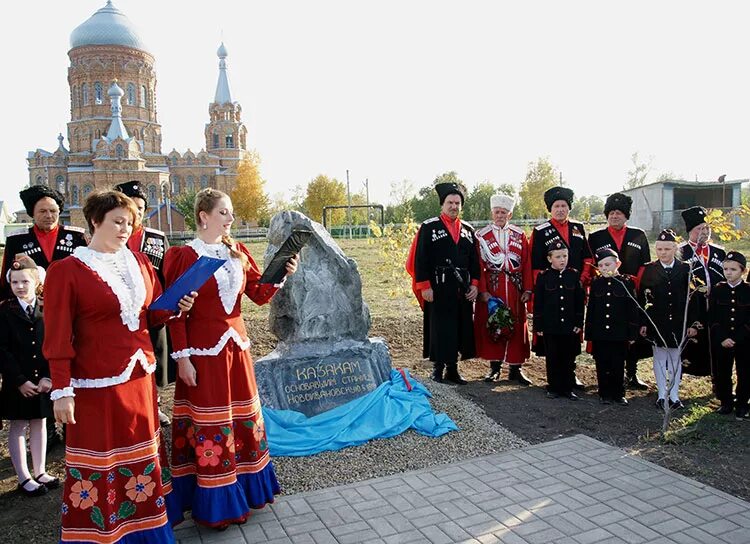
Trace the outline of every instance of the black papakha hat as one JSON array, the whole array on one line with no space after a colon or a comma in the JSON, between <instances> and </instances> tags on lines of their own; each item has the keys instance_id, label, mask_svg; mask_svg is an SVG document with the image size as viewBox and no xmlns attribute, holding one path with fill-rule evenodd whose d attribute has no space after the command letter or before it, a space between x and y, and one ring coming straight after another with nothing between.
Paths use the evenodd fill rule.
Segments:
<instances>
[{"instance_id":1,"label":"black papakha hat","mask_svg":"<svg viewBox=\"0 0 750 544\"><path fill-rule=\"evenodd\" d=\"M41 199L45 197L52 198L58 205L61 212L62 212L65 200L63 194L56 190L46 185L33 185L19 192L19 195L29 216L33 216L33 211L36 203Z\"/></svg>"},{"instance_id":2,"label":"black papakha hat","mask_svg":"<svg viewBox=\"0 0 750 544\"><path fill-rule=\"evenodd\" d=\"M131 198L140 198L144 200L144 202L149 202L146 194L142 187L141 182L136 180L132 180L127 182L116 185L114 189L125 194L127 196Z\"/></svg>"},{"instance_id":3,"label":"black papakha hat","mask_svg":"<svg viewBox=\"0 0 750 544\"><path fill-rule=\"evenodd\" d=\"M616 251L612 249L607 247L608 248L600 248L596 253L596 260L597 264L604 259L609 257L613 257L619 260L619 256Z\"/></svg>"},{"instance_id":4,"label":"black papakha hat","mask_svg":"<svg viewBox=\"0 0 750 544\"><path fill-rule=\"evenodd\" d=\"M447 183L442 183L435 185L435 189L439 197L439 202L441 207L448 195L456 194L460 196L462 205L463 206L465 199L465 191L463 187L458 184L453 182Z\"/></svg>"},{"instance_id":5,"label":"black papakha hat","mask_svg":"<svg viewBox=\"0 0 750 544\"><path fill-rule=\"evenodd\" d=\"M732 261L736 262L741 265L742 269L746 268L747 263L746 258L743 254L737 251L731 251L726 254L725 261Z\"/></svg>"},{"instance_id":6,"label":"black papakha hat","mask_svg":"<svg viewBox=\"0 0 750 544\"><path fill-rule=\"evenodd\" d=\"M693 228L706 222L705 220L707 213L706 208L699 206L695 206L683 211L681 215L685 223L687 233L689 234Z\"/></svg>"},{"instance_id":7,"label":"black papakha hat","mask_svg":"<svg viewBox=\"0 0 750 544\"><path fill-rule=\"evenodd\" d=\"M544 200L548 211L551 211L552 205L559 200L565 200L568 204L569 208L572 208L574 193L572 189L560 186L549 188L544 194Z\"/></svg>"},{"instance_id":8,"label":"black papakha hat","mask_svg":"<svg viewBox=\"0 0 750 544\"><path fill-rule=\"evenodd\" d=\"M667 241L676 242L676 236L675 232L671 229L664 229L659 234L656 241Z\"/></svg>"},{"instance_id":9,"label":"black papakha hat","mask_svg":"<svg viewBox=\"0 0 750 544\"><path fill-rule=\"evenodd\" d=\"M629 220L632 206L632 198L629 196L622 193L613 193L606 200L604 208L604 213L605 217L608 217L610 211L615 210L620 210Z\"/></svg>"}]
</instances>

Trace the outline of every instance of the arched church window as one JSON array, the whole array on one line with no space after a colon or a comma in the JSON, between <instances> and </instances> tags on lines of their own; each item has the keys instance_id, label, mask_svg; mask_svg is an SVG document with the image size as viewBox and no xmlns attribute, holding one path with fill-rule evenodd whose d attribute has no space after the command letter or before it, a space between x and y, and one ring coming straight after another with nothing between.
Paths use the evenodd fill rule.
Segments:
<instances>
[{"instance_id":1,"label":"arched church window","mask_svg":"<svg viewBox=\"0 0 750 544\"><path fill-rule=\"evenodd\" d=\"M225 140L226 144L225 147L228 148L233 148L234 146L234 139L233 134L230 133L226 135Z\"/></svg>"},{"instance_id":2,"label":"arched church window","mask_svg":"<svg viewBox=\"0 0 750 544\"><path fill-rule=\"evenodd\" d=\"M65 180L64 176L60 175L59 175L57 176L56 177L56 185L57 189L60 193L65 194L66 192L65 184Z\"/></svg>"},{"instance_id":3,"label":"arched church window","mask_svg":"<svg viewBox=\"0 0 750 544\"><path fill-rule=\"evenodd\" d=\"M89 92L88 85L89 84L85 83L82 86L82 101L83 105L88 105L89 101Z\"/></svg>"},{"instance_id":4,"label":"arched church window","mask_svg":"<svg viewBox=\"0 0 750 544\"><path fill-rule=\"evenodd\" d=\"M127 88L127 104L130 105L136 105L136 89L134 84L132 83L128 83Z\"/></svg>"},{"instance_id":5,"label":"arched church window","mask_svg":"<svg viewBox=\"0 0 750 544\"><path fill-rule=\"evenodd\" d=\"M71 194L71 199L72 205L76 206L80 205L79 196L79 190L77 185L72 186Z\"/></svg>"},{"instance_id":6,"label":"arched church window","mask_svg":"<svg viewBox=\"0 0 750 544\"><path fill-rule=\"evenodd\" d=\"M102 82L95 82L94 86L95 102L97 104L102 104L103 102L103 87L101 83Z\"/></svg>"},{"instance_id":7,"label":"arched church window","mask_svg":"<svg viewBox=\"0 0 750 544\"><path fill-rule=\"evenodd\" d=\"M171 158L171 162L172 166L176 166L177 164L177 158L176 156L172 156Z\"/></svg>"},{"instance_id":8,"label":"arched church window","mask_svg":"<svg viewBox=\"0 0 750 544\"><path fill-rule=\"evenodd\" d=\"M179 194L180 190L180 177L176 175L172 175L172 193L175 195Z\"/></svg>"},{"instance_id":9,"label":"arched church window","mask_svg":"<svg viewBox=\"0 0 750 544\"><path fill-rule=\"evenodd\" d=\"M78 90L77 86L73 86L72 89L72 104L73 108L77 107L78 105Z\"/></svg>"},{"instance_id":10,"label":"arched church window","mask_svg":"<svg viewBox=\"0 0 750 544\"><path fill-rule=\"evenodd\" d=\"M43 185L44 183L43 177L41 175L36 177L36 185Z\"/></svg>"},{"instance_id":11,"label":"arched church window","mask_svg":"<svg viewBox=\"0 0 750 544\"><path fill-rule=\"evenodd\" d=\"M207 160L205 155L202 155L200 159L200 163L203 165L207 164Z\"/></svg>"},{"instance_id":12,"label":"arched church window","mask_svg":"<svg viewBox=\"0 0 750 544\"><path fill-rule=\"evenodd\" d=\"M88 184L86 184L83 188L83 192L82 197L83 195L83 200L85 201L93 190L93 189L92 185Z\"/></svg>"},{"instance_id":13,"label":"arched church window","mask_svg":"<svg viewBox=\"0 0 750 544\"><path fill-rule=\"evenodd\" d=\"M187 176L186 189L189 193L195 191L195 185L194 178L192 175L188 175L190 176Z\"/></svg>"},{"instance_id":14,"label":"arched church window","mask_svg":"<svg viewBox=\"0 0 750 544\"><path fill-rule=\"evenodd\" d=\"M115 151L116 158L123 158L124 156L124 150L122 145L121 144L117 144Z\"/></svg>"},{"instance_id":15,"label":"arched church window","mask_svg":"<svg viewBox=\"0 0 750 544\"><path fill-rule=\"evenodd\" d=\"M193 165L193 160L191 156L187 156L186 161L187 165Z\"/></svg>"},{"instance_id":16,"label":"arched church window","mask_svg":"<svg viewBox=\"0 0 750 544\"><path fill-rule=\"evenodd\" d=\"M148 108L148 98L147 89L145 85L142 85L140 91L140 103L141 107L146 108Z\"/></svg>"},{"instance_id":17,"label":"arched church window","mask_svg":"<svg viewBox=\"0 0 750 544\"><path fill-rule=\"evenodd\" d=\"M149 185L148 190L148 194L149 206L156 206L157 204L157 193L156 186L154 185Z\"/></svg>"},{"instance_id":18,"label":"arched church window","mask_svg":"<svg viewBox=\"0 0 750 544\"><path fill-rule=\"evenodd\" d=\"M201 189L207 188L208 186L208 176L204 175L202 175L200 179L200 185Z\"/></svg>"},{"instance_id":19,"label":"arched church window","mask_svg":"<svg viewBox=\"0 0 750 544\"><path fill-rule=\"evenodd\" d=\"M213 148L218 148L220 147L219 138L219 134L214 132L213 135Z\"/></svg>"}]
</instances>

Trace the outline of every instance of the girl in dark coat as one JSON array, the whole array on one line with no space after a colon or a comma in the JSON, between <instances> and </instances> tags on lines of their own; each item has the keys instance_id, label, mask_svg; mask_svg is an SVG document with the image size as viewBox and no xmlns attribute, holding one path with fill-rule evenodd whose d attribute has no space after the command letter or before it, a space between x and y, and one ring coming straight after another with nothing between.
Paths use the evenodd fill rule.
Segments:
<instances>
[{"instance_id":1,"label":"girl in dark coat","mask_svg":"<svg viewBox=\"0 0 750 544\"><path fill-rule=\"evenodd\" d=\"M18 256L9 269L6 278L14 296L0 303L0 361L4 377L4 387L0 395L0 413L3 419L10 420L8 449L19 480L19 490L28 496L38 496L59 485L59 480L45 473L47 432L45 418L52 416L50 397L51 382L48 364L41 353L44 331L40 294L41 281L40 272L33 260L25 256ZM34 477L30 473L26 456L26 430L30 428L29 439Z\"/></svg>"}]
</instances>

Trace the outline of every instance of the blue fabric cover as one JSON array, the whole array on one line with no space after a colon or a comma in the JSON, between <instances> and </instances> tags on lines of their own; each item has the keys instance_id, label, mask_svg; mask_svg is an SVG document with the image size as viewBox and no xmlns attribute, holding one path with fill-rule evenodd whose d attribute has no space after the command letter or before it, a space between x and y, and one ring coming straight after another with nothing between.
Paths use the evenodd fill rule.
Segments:
<instances>
[{"instance_id":1,"label":"blue fabric cover","mask_svg":"<svg viewBox=\"0 0 750 544\"><path fill-rule=\"evenodd\" d=\"M302 413L290 410L276 410L263 407L263 413L271 456L308 456L324 451L333 451L367 442L374 439L393 437L411 428L421 434L436 437L459 428L446 414L434 414L429 402L430 393L423 385L410 376L407 370L403 370L412 388L410 392L400 372L394 369L390 375L390 379L368 394L335 408L309 418Z\"/></svg>"}]
</instances>

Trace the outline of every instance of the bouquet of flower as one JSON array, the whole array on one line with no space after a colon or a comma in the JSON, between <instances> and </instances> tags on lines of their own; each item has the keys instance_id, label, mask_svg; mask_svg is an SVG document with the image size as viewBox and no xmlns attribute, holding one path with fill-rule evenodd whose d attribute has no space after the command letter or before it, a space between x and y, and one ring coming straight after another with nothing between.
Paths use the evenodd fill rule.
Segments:
<instances>
[{"instance_id":1,"label":"bouquet of flower","mask_svg":"<svg viewBox=\"0 0 750 544\"><path fill-rule=\"evenodd\" d=\"M502 299L498 297L490 297L488 304L488 310L489 316L487 322L487 327L490 333L491 339L495 342L509 338L512 334L515 321L513 314L510 309Z\"/></svg>"}]
</instances>

